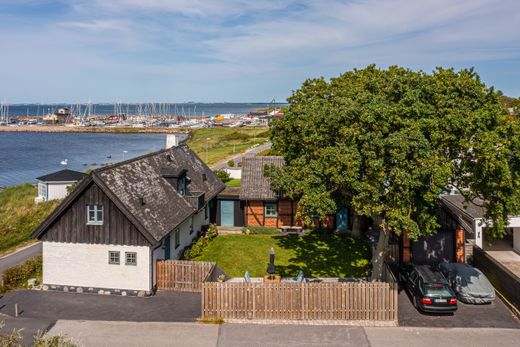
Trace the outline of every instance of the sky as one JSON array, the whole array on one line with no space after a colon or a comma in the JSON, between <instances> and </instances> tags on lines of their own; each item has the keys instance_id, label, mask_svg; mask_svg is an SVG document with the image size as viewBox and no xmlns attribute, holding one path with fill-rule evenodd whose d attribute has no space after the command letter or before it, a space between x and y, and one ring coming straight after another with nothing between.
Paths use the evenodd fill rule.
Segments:
<instances>
[{"instance_id":1,"label":"sky","mask_svg":"<svg viewBox=\"0 0 520 347\"><path fill-rule=\"evenodd\" d=\"M431 72L437 66L463 68L475 67L484 82L515 98L520 95L520 0L384 0L324 0L318 1L266 0L58 0L0 0L0 99L9 103L40 102L86 102L89 98L94 102L248 102L283 101L308 78L321 77L330 78L352 69L374 64L382 68L395 65Z\"/></svg>"}]
</instances>

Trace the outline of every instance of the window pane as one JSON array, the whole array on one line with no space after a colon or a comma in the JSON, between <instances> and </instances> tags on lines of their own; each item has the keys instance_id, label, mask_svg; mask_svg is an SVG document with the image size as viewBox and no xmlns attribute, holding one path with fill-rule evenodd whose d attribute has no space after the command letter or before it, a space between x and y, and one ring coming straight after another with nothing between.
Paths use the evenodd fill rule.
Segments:
<instances>
[{"instance_id":1,"label":"window pane","mask_svg":"<svg viewBox=\"0 0 520 347\"><path fill-rule=\"evenodd\" d=\"M112 264L119 264L120 262L120 253L116 251L109 251L109 263Z\"/></svg>"},{"instance_id":2,"label":"window pane","mask_svg":"<svg viewBox=\"0 0 520 347\"><path fill-rule=\"evenodd\" d=\"M98 205L97 208L98 206L97 212L97 216L96 221L101 222L103 221L103 211L102 206Z\"/></svg>"}]
</instances>

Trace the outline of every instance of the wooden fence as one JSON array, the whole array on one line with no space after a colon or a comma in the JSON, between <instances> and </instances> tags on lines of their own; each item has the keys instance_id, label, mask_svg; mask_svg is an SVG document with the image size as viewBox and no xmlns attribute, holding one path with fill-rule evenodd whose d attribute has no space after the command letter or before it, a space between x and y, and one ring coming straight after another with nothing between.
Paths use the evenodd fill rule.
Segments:
<instances>
[{"instance_id":1,"label":"wooden fence","mask_svg":"<svg viewBox=\"0 0 520 347\"><path fill-rule=\"evenodd\" d=\"M353 321L353 320L397 322L397 284L389 269L385 266L385 277L389 282L332 282L310 283L247 283L225 282L205 282L202 286L202 316L208 318L220 317L225 319L280 320L334 320Z\"/></svg>"},{"instance_id":2,"label":"wooden fence","mask_svg":"<svg viewBox=\"0 0 520 347\"><path fill-rule=\"evenodd\" d=\"M157 288L159 290L187 291L200 292L202 291L202 284L215 267L215 263L207 262L199 262L175 260L158 260L156 264Z\"/></svg>"}]
</instances>

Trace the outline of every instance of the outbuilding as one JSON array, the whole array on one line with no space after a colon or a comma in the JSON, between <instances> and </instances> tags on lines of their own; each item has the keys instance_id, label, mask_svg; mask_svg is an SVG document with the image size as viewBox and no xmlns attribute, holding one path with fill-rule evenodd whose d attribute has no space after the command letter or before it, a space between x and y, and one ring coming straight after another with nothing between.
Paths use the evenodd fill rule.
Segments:
<instances>
[{"instance_id":1,"label":"outbuilding","mask_svg":"<svg viewBox=\"0 0 520 347\"><path fill-rule=\"evenodd\" d=\"M37 178L38 182L38 195L35 199L35 203L59 199L63 199L67 196L68 192L67 188L83 179L88 174L68 169L57 171Z\"/></svg>"}]
</instances>

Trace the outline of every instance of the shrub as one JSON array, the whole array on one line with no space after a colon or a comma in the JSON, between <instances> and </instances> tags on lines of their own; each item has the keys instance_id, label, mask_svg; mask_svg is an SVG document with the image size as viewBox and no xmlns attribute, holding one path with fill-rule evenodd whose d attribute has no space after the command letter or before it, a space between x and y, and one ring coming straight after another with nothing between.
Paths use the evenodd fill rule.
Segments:
<instances>
[{"instance_id":1,"label":"shrub","mask_svg":"<svg viewBox=\"0 0 520 347\"><path fill-rule=\"evenodd\" d=\"M210 224L206 230L201 235L194 239L191 245L187 246L184 250L181 258L185 260L191 260L201 255L204 250L213 239L218 236L218 229L214 224Z\"/></svg>"},{"instance_id":2,"label":"shrub","mask_svg":"<svg viewBox=\"0 0 520 347\"><path fill-rule=\"evenodd\" d=\"M213 171L218 178L224 183L225 183L231 180L230 175L228 172L223 169L219 169Z\"/></svg>"},{"instance_id":3,"label":"shrub","mask_svg":"<svg viewBox=\"0 0 520 347\"><path fill-rule=\"evenodd\" d=\"M227 163L228 168L229 167L233 167L235 166L235 162L233 160L229 160Z\"/></svg>"},{"instance_id":4,"label":"shrub","mask_svg":"<svg viewBox=\"0 0 520 347\"><path fill-rule=\"evenodd\" d=\"M280 232L280 230L276 228L267 227L261 226L252 226L250 227L246 227L243 229L243 233L245 233L247 229L248 231L249 229L250 234L254 235L257 234L279 234Z\"/></svg>"},{"instance_id":5,"label":"shrub","mask_svg":"<svg viewBox=\"0 0 520 347\"><path fill-rule=\"evenodd\" d=\"M76 347L77 345L71 340L65 337L60 335L52 336L36 335L34 343L34 347Z\"/></svg>"},{"instance_id":6,"label":"shrub","mask_svg":"<svg viewBox=\"0 0 520 347\"><path fill-rule=\"evenodd\" d=\"M42 256L37 256L39 257L32 258L28 260L24 263L10 268L5 271L3 275L3 288L0 289L0 291L8 291L13 289L27 286L27 280L34 277L41 277L42 271Z\"/></svg>"}]
</instances>

